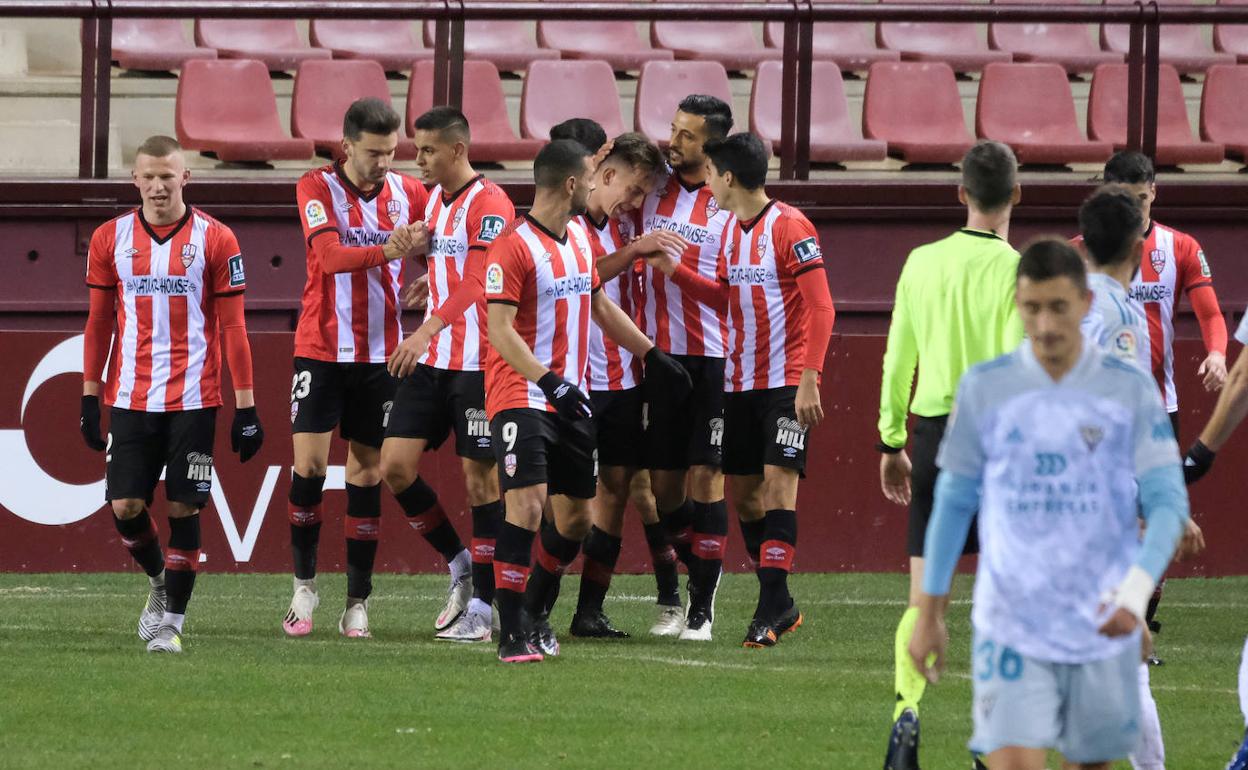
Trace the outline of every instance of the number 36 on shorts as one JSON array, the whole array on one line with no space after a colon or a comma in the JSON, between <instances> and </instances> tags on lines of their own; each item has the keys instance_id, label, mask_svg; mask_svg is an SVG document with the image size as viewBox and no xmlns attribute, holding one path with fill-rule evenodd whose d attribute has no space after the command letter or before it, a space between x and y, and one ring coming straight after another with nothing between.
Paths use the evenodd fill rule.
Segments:
<instances>
[{"instance_id":1,"label":"number 36 on shorts","mask_svg":"<svg viewBox=\"0 0 1248 770\"><path fill-rule=\"evenodd\" d=\"M1015 681L1022 675L1024 660L1021 655L1008 646L998 645L990 640L982 640L975 646L973 676L980 681L989 681L995 676L999 676L1006 681Z\"/></svg>"}]
</instances>

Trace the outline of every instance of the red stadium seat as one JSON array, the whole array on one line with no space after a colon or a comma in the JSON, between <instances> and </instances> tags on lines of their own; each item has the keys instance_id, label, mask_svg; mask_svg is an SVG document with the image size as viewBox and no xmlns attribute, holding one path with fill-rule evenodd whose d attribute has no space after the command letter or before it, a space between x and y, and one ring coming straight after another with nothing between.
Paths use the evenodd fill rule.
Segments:
<instances>
[{"instance_id":1,"label":"red stadium seat","mask_svg":"<svg viewBox=\"0 0 1248 770\"><path fill-rule=\"evenodd\" d=\"M1184 24L1162 25L1160 32L1160 59L1162 63L1169 64L1182 74L1198 73L1215 64L1235 62L1235 56L1214 51L1206 41L1201 26ZM1127 25L1112 25L1106 24L1101 26L1101 45L1106 50L1125 54L1129 51L1130 29ZM1162 0L1164 4L1195 4L1195 0ZM1105 4L1134 4L1136 0L1105 0Z\"/></svg>"},{"instance_id":2,"label":"red stadium seat","mask_svg":"<svg viewBox=\"0 0 1248 770\"><path fill-rule=\"evenodd\" d=\"M1194 139L1188 117L1182 85L1175 67L1164 63L1160 68L1156 163L1165 166L1193 163L1220 163L1224 157L1224 148L1221 144L1201 142ZM1127 102L1128 68L1126 64L1116 65L1102 65L1095 70L1088 99L1088 135L1095 140L1111 142L1119 151L1126 147L1128 117Z\"/></svg>"},{"instance_id":3,"label":"red stadium seat","mask_svg":"<svg viewBox=\"0 0 1248 770\"><path fill-rule=\"evenodd\" d=\"M863 139L860 131L851 118L838 63L829 61L817 61L813 63L810 141L810 157L812 161L822 163L881 160L887 157L887 146L883 141ZM750 117L751 131L778 148L781 140L782 62L770 61L761 64L755 74L751 96Z\"/></svg>"},{"instance_id":4,"label":"red stadium seat","mask_svg":"<svg viewBox=\"0 0 1248 770\"><path fill-rule=\"evenodd\" d=\"M946 62L957 72L973 72L982 70L989 63L1011 61L1011 55L1007 52L990 50L980 38L977 27L974 23L884 22L877 25L877 41L881 48L899 51L903 60ZM948 4L948 0L882 0L893 3L941 3Z\"/></svg>"},{"instance_id":5,"label":"red stadium seat","mask_svg":"<svg viewBox=\"0 0 1248 770\"><path fill-rule=\"evenodd\" d=\"M676 59L685 60L713 61L722 64L726 69L735 71L755 69L759 63L765 60L778 58L779 52L762 47L755 36L752 23L746 22L722 21L690 22L655 21L651 27L652 42L655 47L672 51Z\"/></svg>"},{"instance_id":6,"label":"red stadium seat","mask_svg":"<svg viewBox=\"0 0 1248 770\"><path fill-rule=\"evenodd\" d=\"M1248 162L1248 66L1216 65L1207 71L1203 87L1200 120L1200 135L1205 140L1225 144L1228 153Z\"/></svg>"},{"instance_id":7,"label":"red stadium seat","mask_svg":"<svg viewBox=\"0 0 1248 770\"><path fill-rule=\"evenodd\" d=\"M642 69L637 87L635 101L635 129L665 147L671 135L671 122L680 101L688 95L698 93L715 96L732 105L732 96L726 70L719 62L648 62Z\"/></svg>"},{"instance_id":8,"label":"red stadium seat","mask_svg":"<svg viewBox=\"0 0 1248 770\"><path fill-rule=\"evenodd\" d=\"M1015 62L1048 62L1060 64L1069 74L1091 72L1098 64L1123 62L1126 56L1122 53L1101 50L1088 32L1087 25L1075 24L1032 23L1016 24L994 23L989 26L988 36L990 48L1011 53ZM991 0L996 4L1034 4L1036 0Z\"/></svg>"},{"instance_id":9,"label":"red stadium seat","mask_svg":"<svg viewBox=\"0 0 1248 770\"><path fill-rule=\"evenodd\" d=\"M522 97L520 121L522 137L548 141L551 127L571 117L589 118L598 122L609 137L617 136L626 130L621 116L620 99L611 65L604 61L538 61L531 65L525 78Z\"/></svg>"},{"instance_id":10,"label":"red stadium seat","mask_svg":"<svg viewBox=\"0 0 1248 770\"><path fill-rule=\"evenodd\" d=\"M112 58L122 68L132 70L178 70L185 61L192 59L217 59L217 53L214 49L194 46L185 39L182 21L178 19L140 19L118 18L113 20L112 37Z\"/></svg>"},{"instance_id":11,"label":"red stadium seat","mask_svg":"<svg viewBox=\"0 0 1248 770\"><path fill-rule=\"evenodd\" d=\"M883 62L870 67L864 95L863 116L863 132L865 137L887 141L890 153L915 164L945 164L958 162L975 141L966 127L961 99L953 69L944 62Z\"/></svg>"},{"instance_id":12,"label":"red stadium seat","mask_svg":"<svg viewBox=\"0 0 1248 770\"><path fill-rule=\"evenodd\" d=\"M1109 142L1096 142L1086 139L1078 125L1073 96L1064 67L1054 63L994 63L985 68L980 82L976 114L976 131L979 137L996 140L1009 145L1023 164L1101 163L1111 156L1113 148Z\"/></svg>"},{"instance_id":13,"label":"red stadium seat","mask_svg":"<svg viewBox=\"0 0 1248 770\"><path fill-rule=\"evenodd\" d=\"M561 58L559 52L538 47L528 24L521 21L474 20L465 22L465 59L483 59L492 62L499 71L524 72L532 61ZM425 43L431 48L434 44L434 21L426 21L424 29Z\"/></svg>"},{"instance_id":14,"label":"red stadium seat","mask_svg":"<svg viewBox=\"0 0 1248 770\"><path fill-rule=\"evenodd\" d=\"M331 51L311 47L303 43L293 19L198 19L195 23L195 37L197 45L216 48L221 59L249 59L261 61L272 71L295 70L300 62L310 59L327 59L332 57Z\"/></svg>"},{"instance_id":15,"label":"red stadium seat","mask_svg":"<svg viewBox=\"0 0 1248 770\"><path fill-rule=\"evenodd\" d=\"M815 24L813 34L813 53L816 60L836 62L842 71L864 71L875 61L899 61L901 56L898 52L879 48L876 44L873 25L866 23L848 23L827 22ZM768 22L765 27L765 42L768 47L783 50L784 22Z\"/></svg>"},{"instance_id":16,"label":"red stadium seat","mask_svg":"<svg viewBox=\"0 0 1248 770\"><path fill-rule=\"evenodd\" d=\"M310 39L314 46L330 50L335 59L361 59L377 61L387 72L410 71L415 61L432 58L433 52L420 43L410 22L394 20L339 20L313 19L310 24Z\"/></svg>"},{"instance_id":17,"label":"red stadium seat","mask_svg":"<svg viewBox=\"0 0 1248 770\"><path fill-rule=\"evenodd\" d=\"M1248 63L1248 25L1236 24L1216 24L1213 30L1213 42L1215 50L1236 56L1238 62L1242 64ZM1217 5L1248 5L1248 0L1217 0Z\"/></svg>"},{"instance_id":18,"label":"red stadium seat","mask_svg":"<svg viewBox=\"0 0 1248 770\"><path fill-rule=\"evenodd\" d=\"M337 61L313 60L302 63L296 73L291 102L291 127L293 136L312 140L317 150L329 154L336 160L342 159L343 118L348 107L358 98L375 97L389 104L391 97L384 70L376 61ZM396 154L397 159L414 159L416 154L411 141L401 134Z\"/></svg>"},{"instance_id":19,"label":"red stadium seat","mask_svg":"<svg viewBox=\"0 0 1248 770\"><path fill-rule=\"evenodd\" d=\"M465 61L463 76L463 101L462 110L470 125L471 141L470 156L473 160L489 162L532 160L545 142L518 138L509 122L506 102L497 68L489 61ZM414 135L414 122L422 114L433 106L433 61L418 62L412 74L407 99L406 130L409 137Z\"/></svg>"},{"instance_id":20,"label":"red stadium seat","mask_svg":"<svg viewBox=\"0 0 1248 770\"><path fill-rule=\"evenodd\" d=\"M673 59L672 51L654 48L639 35L636 24L631 21L538 21L537 26L537 40L542 47L560 51L563 59L604 59L617 71L638 70L648 61Z\"/></svg>"},{"instance_id":21,"label":"red stadium seat","mask_svg":"<svg viewBox=\"0 0 1248 770\"><path fill-rule=\"evenodd\" d=\"M192 60L185 63L179 79L175 107L175 124L178 141L186 148L214 154L223 162L237 162L308 159L314 155L313 140L286 136L280 124L274 92L265 63L254 60L223 61Z\"/></svg>"}]
</instances>

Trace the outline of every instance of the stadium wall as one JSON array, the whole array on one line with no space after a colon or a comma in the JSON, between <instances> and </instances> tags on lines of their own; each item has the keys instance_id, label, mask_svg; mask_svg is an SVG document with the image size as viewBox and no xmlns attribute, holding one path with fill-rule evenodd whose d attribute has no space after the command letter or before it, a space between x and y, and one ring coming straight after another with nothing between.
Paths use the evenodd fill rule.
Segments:
<instances>
[{"instance_id":1,"label":"stadium wall","mask_svg":"<svg viewBox=\"0 0 1248 770\"><path fill-rule=\"evenodd\" d=\"M131 568L103 503L103 456L87 449L78 437L77 420L85 294L81 279L86 241L94 227L130 205L133 189L124 183L35 182L0 186L0 252L6 276L0 284L0 358L5 364L0 393L0 571L91 571ZM821 389L828 421L812 435L810 467L798 501L802 527L798 569L809 571L890 571L905 568L904 511L885 502L878 489L877 454L873 451L883 339L896 278L908 249L962 224L953 184L849 184L775 186L776 196L804 206L820 230L839 318ZM193 186L187 198L234 226L248 259L248 317L253 333L257 397L268 437L263 452L244 466L228 451L228 413L219 417L213 502L204 510L204 568L215 571L287 571L289 563L285 507L291 449L287 425L293 321L303 277L302 240L295 216L291 183L210 183ZM1235 317L1248 301L1248 262L1242 253L1248 210L1248 185L1163 185L1155 214L1159 220L1197 235L1210 257L1223 309ZM1248 460L1248 447L1241 436L1224 450L1213 473L1193 491L1193 509L1210 545L1200 561L1176 567L1175 573L1214 576L1248 573L1238 538L1243 486L1235 471ZM1010 240L1018 245L1038 232L1069 233L1075 207L1089 188L1086 184L1027 186ZM1185 444L1193 438L1214 404L1193 374L1204 354L1190 313L1180 319L1176 357ZM442 571L438 557L407 527L392 500L386 499L378 568L397 571ZM469 529L457 459L446 450L427 456L423 470L439 490L462 533ZM635 516L629 521L621 569L642 572L648 558ZM337 442L325 499L332 521L341 515L343 446ZM330 569L343 567L342 538L325 537L321 562ZM734 526L728 565L744 570L745 558ZM531 192L524 186L511 186L514 199L526 201Z\"/></svg>"}]
</instances>

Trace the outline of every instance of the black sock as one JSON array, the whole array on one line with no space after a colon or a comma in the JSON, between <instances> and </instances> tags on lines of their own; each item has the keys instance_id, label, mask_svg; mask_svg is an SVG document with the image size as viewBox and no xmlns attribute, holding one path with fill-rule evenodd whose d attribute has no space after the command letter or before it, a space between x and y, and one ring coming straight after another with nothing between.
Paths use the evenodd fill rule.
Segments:
<instances>
[{"instance_id":1,"label":"black sock","mask_svg":"<svg viewBox=\"0 0 1248 770\"><path fill-rule=\"evenodd\" d=\"M693 553L697 559L698 571L692 578L697 581L699 597L708 605L721 573L728 530L728 514L726 501L720 500L709 503L694 502L695 517L694 522Z\"/></svg>"},{"instance_id":2,"label":"black sock","mask_svg":"<svg viewBox=\"0 0 1248 770\"><path fill-rule=\"evenodd\" d=\"M660 521L644 525L645 538L650 551L657 587L657 604L668 606L679 606L678 579L676 564L677 556L668 539L668 535Z\"/></svg>"},{"instance_id":3,"label":"black sock","mask_svg":"<svg viewBox=\"0 0 1248 770\"><path fill-rule=\"evenodd\" d=\"M302 580L310 580L316 576L319 538L321 526L321 507L325 477L304 477L294 472L288 497L288 516L290 524L292 558L295 578Z\"/></svg>"},{"instance_id":4,"label":"black sock","mask_svg":"<svg viewBox=\"0 0 1248 770\"><path fill-rule=\"evenodd\" d=\"M114 517L115 526L122 538L122 542L137 563L149 577L157 577L165 566L156 529L148 511L144 509L138 516L125 520Z\"/></svg>"},{"instance_id":5,"label":"black sock","mask_svg":"<svg viewBox=\"0 0 1248 770\"><path fill-rule=\"evenodd\" d=\"M777 509L767 511L765 518L765 539L761 545L760 564L757 572L760 583L760 595L755 617L771 620L792 606L792 599L788 591L787 578L791 568L796 545L797 531L796 511L792 510Z\"/></svg>"},{"instance_id":6,"label":"black sock","mask_svg":"<svg viewBox=\"0 0 1248 770\"><path fill-rule=\"evenodd\" d=\"M578 598L577 613L596 610L601 612L620 553L622 542L620 537L613 536L595 526L591 530L584 542L583 549L585 557Z\"/></svg>"},{"instance_id":7,"label":"black sock","mask_svg":"<svg viewBox=\"0 0 1248 770\"><path fill-rule=\"evenodd\" d=\"M199 515L197 513L186 517L170 518L170 532L167 555L166 578L167 612L184 615L193 590L199 561L201 541Z\"/></svg>"},{"instance_id":8,"label":"black sock","mask_svg":"<svg viewBox=\"0 0 1248 770\"><path fill-rule=\"evenodd\" d=\"M531 574L530 580L525 592L525 608L534 616L547 615L553 606L563 573L579 553L581 542L561 536L554 524L550 524L540 531L536 562Z\"/></svg>"},{"instance_id":9,"label":"black sock","mask_svg":"<svg viewBox=\"0 0 1248 770\"><path fill-rule=\"evenodd\" d=\"M417 477L409 487L395 495L411 525L449 563L465 549L461 539L446 515L433 489L422 478Z\"/></svg>"},{"instance_id":10,"label":"black sock","mask_svg":"<svg viewBox=\"0 0 1248 770\"><path fill-rule=\"evenodd\" d=\"M531 550L535 533L505 521L500 528L496 543L493 566L495 574L496 593L495 597L499 612L500 630L503 636L523 633L520 616L522 601L530 568Z\"/></svg>"},{"instance_id":11,"label":"black sock","mask_svg":"<svg viewBox=\"0 0 1248 770\"><path fill-rule=\"evenodd\" d=\"M696 568L696 558L692 552L692 528L694 517L694 506L691 499L687 498L677 508L668 512L659 511L661 522L668 533L670 541L678 557L685 564L690 575L694 575Z\"/></svg>"},{"instance_id":12,"label":"black sock","mask_svg":"<svg viewBox=\"0 0 1248 770\"><path fill-rule=\"evenodd\" d=\"M761 545L765 536L766 521L764 517L753 521L740 520L740 526L751 568L757 571L759 565Z\"/></svg>"},{"instance_id":13,"label":"black sock","mask_svg":"<svg viewBox=\"0 0 1248 770\"><path fill-rule=\"evenodd\" d=\"M1163 594L1165 582L1165 576L1157 583L1147 605L1145 618L1146 622L1150 624L1154 621L1155 615Z\"/></svg>"},{"instance_id":14,"label":"black sock","mask_svg":"<svg viewBox=\"0 0 1248 770\"><path fill-rule=\"evenodd\" d=\"M498 531L505 517L502 500L472 507L472 533L471 544L473 596L488 605L493 602L495 594L495 583L493 565Z\"/></svg>"},{"instance_id":15,"label":"black sock","mask_svg":"<svg viewBox=\"0 0 1248 770\"><path fill-rule=\"evenodd\" d=\"M346 483L347 514L344 520L346 543L347 575L347 598L363 600L370 596L372 588L372 576L378 544L380 524L380 484L368 487L358 486Z\"/></svg>"}]
</instances>

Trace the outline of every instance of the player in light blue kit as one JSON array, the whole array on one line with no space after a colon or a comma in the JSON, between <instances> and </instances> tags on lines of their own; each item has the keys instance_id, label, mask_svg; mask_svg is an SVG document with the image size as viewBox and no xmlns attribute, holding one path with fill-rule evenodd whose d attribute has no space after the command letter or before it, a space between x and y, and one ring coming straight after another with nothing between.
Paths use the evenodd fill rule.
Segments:
<instances>
[{"instance_id":1,"label":"player in light blue kit","mask_svg":"<svg viewBox=\"0 0 1248 770\"><path fill-rule=\"evenodd\" d=\"M1081 236L1088 260L1087 284L1093 295L1091 309L1080 324L1084 338L1108 354L1139 366L1142 371L1149 372L1151 367L1148 321L1141 306L1131 300L1128 291L1139 267L1138 253L1143 237L1145 219L1137 199L1124 186L1106 185L1089 197L1080 208L1079 217Z\"/></svg>"},{"instance_id":2,"label":"player in light blue kit","mask_svg":"<svg viewBox=\"0 0 1248 770\"><path fill-rule=\"evenodd\" d=\"M1068 768L1100 769L1127 755L1138 741L1140 712L1137 684L1141 629L1148 599L1175 550L1189 512L1176 441L1155 384L1147 374L1084 343L1078 327L1091 306L1084 263L1075 250L1060 240L1041 240L1026 248L1019 263L1016 299L1028 340L1012 353L974 367L962 378L950 424L940 450L935 506L926 537L924 591L910 652L918 667L934 682L943 666L947 640L941 598L946 595L972 517L978 508L981 551L973 605L973 750L986 755L990 770L1041 770L1050 747L1064 754ZM1139 540L1137 514L1148 520L1144 541Z\"/></svg>"}]
</instances>

